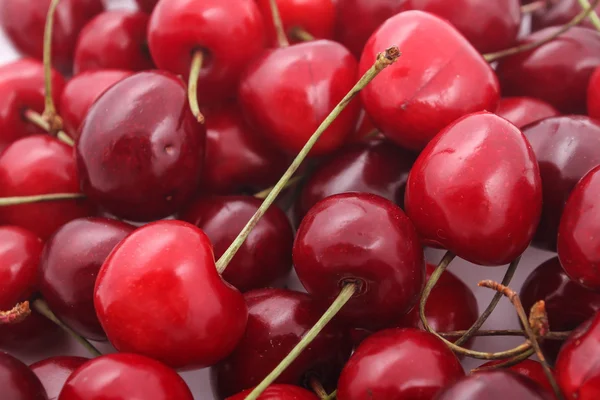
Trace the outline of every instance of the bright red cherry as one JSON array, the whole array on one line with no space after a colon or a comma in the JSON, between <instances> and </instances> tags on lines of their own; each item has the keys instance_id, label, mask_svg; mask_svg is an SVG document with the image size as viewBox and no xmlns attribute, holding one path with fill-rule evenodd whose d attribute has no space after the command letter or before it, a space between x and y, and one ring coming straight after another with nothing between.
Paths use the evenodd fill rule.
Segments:
<instances>
[{"instance_id":1,"label":"bright red cherry","mask_svg":"<svg viewBox=\"0 0 600 400\"><path fill-rule=\"evenodd\" d=\"M195 193L200 180L205 146L205 127L197 122L188 105L185 85L179 78L169 73L155 71L138 73L122 80L107 90L92 106L80 130L80 135L76 145L77 165L79 171L82 191L94 202L114 215L128 220L145 221L167 217L187 203Z\"/></svg>"},{"instance_id":2,"label":"bright red cherry","mask_svg":"<svg viewBox=\"0 0 600 400\"><path fill-rule=\"evenodd\" d=\"M172 220L155 222L138 229L121 242L112 252L101 268L96 283L94 302L98 317L110 341L119 351L138 353L157 359L175 368L190 367L207 367L222 359L234 349L245 330L247 318L247 307L241 294L234 288L223 281L217 271L209 238L198 228L185 222Z\"/></svg>"},{"instance_id":3,"label":"bright red cherry","mask_svg":"<svg viewBox=\"0 0 600 400\"><path fill-rule=\"evenodd\" d=\"M52 357L35 363L30 366L31 369L42 383L50 400L56 400L58 397L65 383L72 373L89 360L88 358L69 356L60 356L56 357Z\"/></svg>"},{"instance_id":4,"label":"bright red cherry","mask_svg":"<svg viewBox=\"0 0 600 400\"><path fill-rule=\"evenodd\" d=\"M17 359L7 353L0 352L0 387L2 387L2 398L8 400L47 400L48 398L44 388L39 380L33 372L27 366Z\"/></svg>"},{"instance_id":5,"label":"bright red cherry","mask_svg":"<svg viewBox=\"0 0 600 400\"><path fill-rule=\"evenodd\" d=\"M508 369L528 378L534 381L549 392L552 392L553 390L552 386L545 374L542 364L536 361L530 359L526 359L515 365L508 367ZM490 367L501 363L507 360L495 360L484 363L479 367Z\"/></svg>"},{"instance_id":6,"label":"bright red cherry","mask_svg":"<svg viewBox=\"0 0 600 400\"><path fill-rule=\"evenodd\" d=\"M318 396L307 390L293 385L275 384L268 387L258 398L258 400L318 400ZM227 400L243 400L251 393L252 389L249 389L234 396L227 398Z\"/></svg>"},{"instance_id":7,"label":"bright red cherry","mask_svg":"<svg viewBox=\"0 0 600 400\"><path fill-rule=\"evenodd\" d=\"M88 362L75 371L69 378L59 396L57 400L102 400L110 398L112 400L130 400L134 399L155 400L193 400L193 396L185 382L176 372L157 361L135 354L125 354L121 353L102 356Z\"/></svg>"},{"instance_id":8,"label":"bright red cherry","mask_svg":"<svg viewBox=\"0 0 600 400\"><path fill-rule=\"evenodd\" d=\"M532 25L533 31L552 26L564 25L570 21L578 14L582 11L581 5L578 0L562 0L558 1L549 1L546 7L532 13ZM581 23L581 25L590 28L595 29L587 17ZM600 6L596 7L596 11L600 13Z\"/></svg>"},{"instance_id":9,"label":"bright red cherry","mask_svg":"<svg viewBox=\"0 0 600 400\"><path fill-rule=\"evenodd\" d=\"M244 296L249 310L248 324L245 334L234 351L226 359L212 368L213 384L221 399L259 384L295 346L321 316L323 309L308 294L279 289L262 289L249 292ZM277 379L276 383L299 384L306 383L311 376L316 377L326 387L331 390L335 388L340 371L350 355L351 345L348 336L333 323L326 327L296 361Z\"/></svg>"},{"instance_id":10,"label":"bright red cherry","mask_svg":"<svg viewBox=\"0 0 600 400\"><path fill-rule=\"evenodd\" d=\"M241 75L250 61L261 53L265 46L265 35L263 18L255 0L160 0L151 16L148 33L149 46L153 59L159 68L188 78L194 52L201 50L204 54L204 60L198 83L198 100L202 103L211 103L233 97Z\"/></svg>"},{"instance_id":11,"label":"bright red cherry","mask_svg":"<svg viewBox=\"0 0 600 400\"><path fill-rule=\"evenodd\" d=\"M540 217L542 201L542 192L539 168L531 147L520 130L506 120L492 113L476 113L461 118L442 130L429 144L419 156L409 176L405 201L406 210L425 244L446 249L464 259L477 264L493 266L509 263L523 253L533 238Z\"/></svg>"},{"instance_id":12,"label":"bright red cherry","mask_svg":"<svg viewBox=\"0 0 600 400\"><path fill-rule=\"evenodd\" d=\"M443 20L430 14L418 11L407 11L388 19L370 38L361 57L360 72L364 73L372 64L378 53L391 45L397 45L404 53L397 63L384 71L360 93L363 104L376 126L388 137L402 146L414 150L421 150L443 128L463 115L482 110L494 110L499 99L499 85L494 72L482 57L455 28Z\"/></svg>"},{"instance_id":13,"label":"bright red cherry","mask_svg":"<svg viewBox=\"0 0 600 400\"><path fill-rule=\"evenodd\" d=\"M151 13L158 2L158 0L135 0L140 10L144 11L148 13Z\"/></svg>"},{"instance_id":14,"label":"bright red cherry","mask_svg":"<svg viewBox=\"0 0 600 400\"><path fill-rule=\"evenodd\" d=\"M559 116L560 114L553 106L539 99L527 97L504 97L506 98L501 98L494 113L508 120L520 129L532 123L551 117Z\"/></svg>"},{"instance_id":15,"label":"bright red cherry","mask_svg":"<svg viewBox=\"0 0 600 400\"><path fill-rule=\"evenodd\" d=\"M311 295L328 305L336 298L345 283L358 283L359 291L340 311L339 316L353 327L374 329L392 325L414 305L422 288L425 272L422 249L416 232L411 222L400 208L382 197L363 193L348 193L328 197L316 204L307 214L300 225L294 245L293 256L295 269L302 284Z\"/></svg>"},{"instance_id":16,"label":"bright red cherry","mask_svg":"<svg viewBox=\"0 0 600 400\"><path fill-rule=\"evenodd\" d=\"M600 119L600 68L596 68L595 72L592 75L589 82L587 94L587 103L588 115L596 119Z\"/></svg>"}]
</instances>

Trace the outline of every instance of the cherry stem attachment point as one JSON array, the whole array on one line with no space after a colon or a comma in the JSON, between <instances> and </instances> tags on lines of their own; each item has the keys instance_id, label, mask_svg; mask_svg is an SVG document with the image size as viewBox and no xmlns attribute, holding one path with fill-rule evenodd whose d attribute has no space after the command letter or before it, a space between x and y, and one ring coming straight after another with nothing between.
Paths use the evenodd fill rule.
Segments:
<instances>
[{"instance_id":1,"label":"cherry stem attachment point","mask_svg":"<svg viewBox=\"0 0 600 400\"><path fill-rule=\"evenodd\" d=\"M51 134L53 133L50 124L46 118L40 114L31 109L24 110L23 116L30 122L37 126L41 129ZM74 146L75 142L71 137L62 130L58 130L55 134L57 139L70 146Z\"/></svg>"},{"instance_id":2,"label":"cherry stem attachment point","mask_svg":"<svg viewBox=\"0 0 600 400\"><path fill-rule=\"evenodd\" d=\"M285 31L279 10L276 0L270 0L270 6L273 22L275 29L278 43L280 47L288 47L290 44L285 32Z\"/></svg>"},{"instance_id":3,"label":"cherry stem attachment point","mask_svg":"<svg viewBox=\"0 0 600 400\"><path fill-rule=\"evenodd\" d=\"M308 42L313 41L316 39L315 38L312 34L301 27L294 27L290 32L290 36L298 40L304 42Z\"/></svg>"},{"instance_id":4,"label":"cherry stem attachment point","mask_svg":"<svg viewBox=\"0 0 600 400\"><path fill-rule=\"evenodd\" d=\"M0 207L12 206L44 202L59 201L73 200L82 199L86 197L84 194L78 193L62 193L58 194L49 194L28 196L8 197L0 198Z\"/></svg>"},{"instance_id":5,"label":"cherry stem attachment point","mask_svg":"<svg viewBox=\"0 0 600 400\"><path fill-rule=\"evenodd\" d=\"M592 8L588 0L578 0L580 5L581 6L583 10L591 9L591 11L588 18L596 30L600 31L600 18L596 12L594 8L596 7Z\"/></svg>"},{"instance_id":6,"label":"cherry stem attachment point","mask_svg":"<svg viewBox=\"0 0 600 400\"><path fill-rule=\"evenodd\" d=\"M190 107L192 113L199 123L204 124L205 119L200 110L197 97L198 83L199 76L203 65L204 59L204 53L202 50L198 50L193 53L192 60L189 77L188 86L188 99Z\"/></svg>"},{"instance_id":7,"label":"cherry stem attachment point","mask_svg":"<svg viewBox=\"0 0 600 400\"><path fill-rule=\"evenodd\" d=\"M48 123L50 132L54 133L62 129L62 121L58 116L53 98L52 77L52 43L54 19L55 13L60 0L51 0L46 18L43 42L43 60L44 70L45 92L45 108L43 113L43 117Z\"/></svg>"},{"instance_id":8,"label":"cherry stem attachment point","mask_svg":"<svg viewBox=\"0 0 600 400\"><path fill-rule=\"evenodd\" d=\"M12 310L6 311L0 311L0 325L13 324L19 323L25 320L31 313L29 301L25 301L15 305Z\"/></svg>"},{"instance_id":9,"label":"cherry stem attachment point","mask_svg":"<svg viewBox=\"0 0 600 400\"><path fill-rule=\"evenodd\" d=\"M309 385L310 387L315 393L319 398L321 400L327 400L328 396L328 395L320 381L315 377L311 376L309 380Z\"/></svg>"}]
</instances>

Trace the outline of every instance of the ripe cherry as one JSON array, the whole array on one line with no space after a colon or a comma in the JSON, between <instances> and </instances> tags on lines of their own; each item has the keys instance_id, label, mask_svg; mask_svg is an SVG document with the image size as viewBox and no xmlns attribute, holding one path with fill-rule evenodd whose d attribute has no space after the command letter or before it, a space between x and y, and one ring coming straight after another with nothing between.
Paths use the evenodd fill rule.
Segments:
<instances>
[{"instance_id":1,"label":"ripe cherry","mask_svg":"<svg viewBox=\"0 0 600 400\"><path fill-rule=\"evenodd\" d=\"M0 325L0 349L7 351L13 351L33 357L37 356L42 352L47 352L50 347L58 350L67 343L68 335L56 324L32 309L32 313L22 322L6 325Z\"/></svg>"},{"instance_id":2,"label":"ripe cherry","mask_svg":"<svg viewBox=\"0 0 600 400\"><path fill-rule=\"evenodd\" d=\"M39 361L29 366L41 382L50 400L54 400L58 399L59 394L70 375L81 366L89 360L87 358L70 356L58 356Z\"/></svg>"},{"instance_id":3,"label":"ripe cherry","mask_svg":"<svg viewBox=\"0 0 600 400\"><path fill-rule=\"evenodd\" d=\"M579 13L581 12L582 7L578 0L561 0L559 1L549 1L546 7L533 13L531 23L533 30L539 30L543 28L554 26L563 25L567 23ZM589 28L593 28L593 26L587 17L582 21L581 25ZM600 11L600 6L596 7L596 12Z\"/></svg>"},{"instance_id":4,"label":"ripe cherry","mask_svg":"<svg viewBox=\"0 0 600 400\"><path fill-rule=\"evenodd\" d=\"M33 372L27 366L17 359L6 353L0 351L0 387L2 387L2 395L3 399L12 400L47 400L48 398L44 388L39 380Z\"/></svg>"},{"instance_id":5,"label":"ripe cherry","mask_svg":"<svg viewBox=\"0 0 600 400\"><path fill-rule=\"evenodd\" d=\"M517 373L534 381L549 392L553 392L553 388L545 374L542 364L536 361L530 359L526 359L517 364L507 368L509 370ZM480 366L480 368L485 367L491 367L507 360L494 360L485 363Z\"/></svg>"},{"instance_id":6,"label":"ripe cherry","mask_svg":"<svg viewBox=\"0 0 600 400\"><path fill-rule=\"evenodd\" d=\"M147 13L151 13L158 2L158 0L135 0L137 4L140 9L141 10Z\"/></svg>"},{"instance_id":7,"label":"ripe cherry","mask_svg":"<svg viewBox=\"0 0 600 400\"><path fill-rule=\"evenodd\" d=\"M307 390L293 385L275 384L266 389L258 398L258 400L318 400L318 396ZM227 398L227 400L244 400L249 393L253 390L249 389L242 392L234 396Z\"/></svg>"},{"instance_id":8,"label":"ripe cherry","mask_svg":"<svg viewBox=\"0 0 600 400\"><path fill-rule=\"evenodd\" d=\"M494 113L506 119L512 123L517 127L521 129L529 124L551 117L559 116L560 114L553 106L539 99L527 97L505 97L500 100Z\"/></svg>"},{"instance_id":9,"label":"ripe cherry","mask_svg":"<svg viewBox=\"0 0 600 400\"><path fill-rule=\"evenodd\" d=\"M382 133L377 131L370 117L363 108L360 112L356 127L354 131L351 135L348 142L351 143L357 142L362 143L367 142L374 138L379 138L383 137Z\"/></svg>"},{"instance_id":10,"label":"ripe cherry","mask_svg":"<svg viewBox=\"0 0 600 400\"><path fill-rule=\"evenodd\" d=\"M600 119L600 68L596 68L595 72L592 75L589 82L587 94L587 105L588 113L592 118Z\"/></svg>"}]
</instances>

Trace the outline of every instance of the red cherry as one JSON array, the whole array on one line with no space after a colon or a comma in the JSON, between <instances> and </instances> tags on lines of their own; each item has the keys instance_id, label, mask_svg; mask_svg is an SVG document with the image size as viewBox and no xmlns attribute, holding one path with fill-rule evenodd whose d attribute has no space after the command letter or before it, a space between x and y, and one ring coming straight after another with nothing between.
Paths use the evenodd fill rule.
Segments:
<instances>
[{"instance_id":1,"label":"red cherry","mask_svg":"<svg viewBox=\"0 0 600 400\"><path fill-rule=\"evenodd\" d=\"M482 57L456 29L442 19L420 11L407 11L388 19L371 37L365 47L360 64L360 72L364 73L370 66L380 50L395 44L402 49L403 55L396 64L384 71L368 86L361 93L363 104L376 126L388 137L406 148L420 150L443 128L463 115L482 110L494 110L499 99L499 85L494 72Z\"/></svg>"},{"instance_id":2,"label":"red cherry","mask_svg":"<svg viewBox=\"0 0 600 400\"><path fill-rule=\"evenodd\" d=\"M135 1L140 9L141 10L148 13L151 13L158 2L158 0L135 0Z\"/></svg>"},{"instance_id":3,"label":"red cherry","mask_svg":"<svg viewBox=\"0 0 600 400\"><path fill-rule=\"evenodd\" d=\"M47 14L51 0L3 0L0 4L0 23L8 36L17 49L26 55L42 60L43 50L43 40ZM72 70L74 50L79 33L88 21L105 9L102 0L63 0L58 5L53 26L52 49L52 64L63 73L68 73Z\"/></svg>"},{"instance_id":4,"label":"red cherry","mask_svg":"<svg viewBox=\"0 0 600 400\"><path fill-rule=\"evenodd\" d=\"M344 368L338 384L338 397L345 400L374 399L398 400L402 399L421 400L430 400L443 387L464 376L464 372L457 358L449 348L432 334L414 329L389 329L371 335L357 349Z\"/></svg>"},{"instance_id":5,"label":"red cherry","mask_svg":"<svg viewBox=\"0 0 600 400\"><path fill-rule=\"evenodd\" d=\"M379 138L383 136L380 132L376 132L375 136L370 136L376 131L377 131L370 117L363 108L361 109L355 130L348 141L351 143L357 142L362 143L374 138Z\"/></svg>"},{"instance_id":6,"label":"red cherry","mask_svg":"<svg viewBox=\"0 0 600 400\"><path fill-rule=\"evenodd\" d=\"M582 9L578 0L562 0L558 1L552 1L548 2L547 7L533 13L532 14L532 25L533 31L552 26L564 25L574 18ZM593 24L586 18L581 23L582 26L593 28ZM596 7L596 11L600 13L600 6Z\"/></svg>"},{"instance_id":7,"label":"red cherry","mask_svg":"<svg viewBox=\"0 0 600 400\"><path fill-rule=\"evenodd\" d=\"M224 282L217 272L210 242L207 236L195 226L179 221L159 221L138 229L121 242L112 252L101 268L96 283L94 302L98 317L110 341L119 351L143 354L159 360L173 367L205 367L215 363L230 353L243 335L247 319L247 308L242 296L238 291Z\"/></svg>"},{"instance_id":8,"label":"red cherry","mask_svg":"<svg viewBox=\"0 0 600 400\"><path fill-rule=\"evenodd\" d=\"M58 356L49 358L35 363L30 366L31 369L41 382L45 389L49 399L57 399L65 383L72 373L89 360L87 358L68 356Z\"/></svg>"},{"instance_id":9,"label":"red cherry","mask_svg":"<svg viewBox=\"0 0 600 400\"><path fill-rule=\"evenodd\" d=\"M263 51L265 44L264 22L255 0L160 0L151 16L148 32L149 47L156 65L161 69L188 77L194 52L201 50L204 54L204 60L198 83L198 100L202 103L213 102L233 97L241 74L251 60Z\"/></svg>"},{"instance_id":10,"label":"red cherry","mask_svg":"<svg viewBox=\"0 0 600 400\"><path fill-rule=\"evenodd\" d=\"M145 221L167 217L175 212L192 198L197 189L202 168L205 144L205 127L197 122L188 105L185 85L174 75L164 72L141 72L122 80L106 91L89 110L88 115L81 127L76 147L77 165L79 170L82 191L93 201L114 215L128 220Z\"/></svg>"},{"instance_id":11,"label":"red cherry","mask_svg":"<svg viewBox=\"0 0 600 400\"><path fill-rule=\"evenodd\" d=\"M526 359L515 365L508 367L508 369L528 378L534 381L549 392L549 393L553 391L552 385L550 383L544 372L542 364L536 361L530 359ZM490 367L501 363L507 360L495 360L484 363L480 367Z\"/></svg>"},{"instance_id":12,"label":"red cherry","mask_svg":"<svg viewBox=\"0 0 600 400\"><path fill-rule=\"evenodd\" d=\"M406 210L425 244L447 249L462 258L476 264L493 266L507 264L522 254L529 244L536 230L541 211L542 192L540 173L533 151L522 133L506 120L491 113L476 113L461 118L440 132L419 156L409 176L405 201Z\"/></svg>"},{"instance_id":13,"label":"red cherry","mask_svg":"<svg viewBox=\"0 0 600 400\"><path fill-rule=\"evenodd\" d=\"M595 72L592 75L589 82L587 94L587 103L588 113L592 118L600 119L600 68L596 68Z\"/></svg>"},{"instance_id":14,"label":"red cherry","mask_svg":"<svg viewBox=\"0 0 600 400\"><path fill-rule=\"evenodd\" d=\"M308 292L319 300L329 304L336 298L345 283L358 283L359 289L338 315L353 327L374 328L392 325L415 304L422 287L425 273L422 249L414 227L401 209L386 199L373 195L361 193L348 193L328 197L316 204L308 213L300 225L294 245L293 254L294 266L300 280Z\"/></svg>"},{"instance_id":15,"label":"red cherry","mask_svg":"<svg viewBox=\"0 0 600 400\"><path fill-rule=\"evenodd\" d=\"M280 289L262 289L249 292L244 296L248 307L249 314L246 332L233 353L212 369L213 384L221 399L259 384L295 346L321 316L323 309L306 294ZM351 345L347 336L334 323L324 329L298 359L277 379L276 383L301 384L306 383L311 376L316 377L326 386L333 390L342 367L350 355Z\"/></svg>"},{"instance_id":16,"label":"red cherry","mask_svg":"<svg viewBox=\"0 0 600 400\"><path fill-rule=\"evenodd\" d=\"M193 400L192 394L184 381L175 371L156 361L139 355L131 354L111 354L94 359L88 362L75 371L69 378L59 396L57 400L101 400L109 398L113 400L129 400L133 399L156 400Z\"/></svg>"},{"instance_id":17,"label":"red cherry","mask_svg":"<svg viewBox=\"0 0 600 400\"><path fill-rule=\"evenodd\" d=\"M317 396L311 392L302 388L296 386L279 384L275 384L268 387L258 398L258 400L318 400ZM243 400L251 393L252 389L249 389L226 399L229 400Z\"/></svg>"},{"instance_id":18,"label":"red cherry","mask_svg":"<svg viewBox=\"0 0 600 400\"><path fill-rule=\"evenodd\" d=\"M60 350L67 342L68 336L60 327L50 320L34 311L33 311L23 322L7 325L0 325L0 349L8 351L13 351L33 357L37 356L42 352L47 352L49 348Z\"/></svg>"},{"instance_id":19,"label":"red cherry","mask_svg":"<svg viewBox=\"0 0 600 400\"><path fill-rule=\"evenodd\" d=\"M75 52L74 69L75 73L79 74L86 71L108 69L118 69L134 71L139 71L153 68L153 64L147 45L146 35L149 18L148 14L141 12L135 12L120 10L113 10L99 14L86 24L80 33Z\"/></svg>"},{"instance_id":20,"label":"red cherry","mask_svg":"<svg viewBox=\"0 0 600 400\"><path fill-rule=\"evenodd\" d=\"M327 40L319 40L271 50L266 52L249 66L241 81L238 95L240 103L247 118L254 127L279 148L288 153L295 154L299 152L321 123L352 88L357 81L357 62L347 49L335 42ZM311 151L311 155L324 155L337 149L346 141L356 123L360 109L359 102L352 102L323 134ZM375 56L369 61L372 65Z\"/></svg>"},{"instance_id":21,"label":"red cherry","mask_svg":"<svg viewBox=\"0 0 600 400\"><path fill-rule=\"evenodd\" d=\"M505 97L500 100L494 113L508 120L520 129L532 123L551 117L559 116L560 114L553 106L539 99L527 97Z\"/></svg>"},{"instance_id":22,"label":"red cherry","mask_svg":"<svg viewBox=\"0 0 600 400\"><path fill-rule=\"evenodd\" d=\"M497 73L501 83L503 96L527 96L537 98L550 104L563 113L585 113L587 88L590 77L596 66L600 65L600 33L592 30L579 27L574 27L559 37L531 51L514 55L500 60L497 69ZM546 38L559 27L545 29L528 36L525 41L530 42Z\"/></svg>"},{"instance_id":23,"label":"red cherry","mask_svg":"<svg viewBox=\"0 0 600 400\"><path fill-rule=\"evenodd\" d=\"M20 361L7 353L0 352L0 387L2 387L2 398L8 400L47 400L48 398L42 384L32 371L24 364Z\"/></svg>"}]
</instances>

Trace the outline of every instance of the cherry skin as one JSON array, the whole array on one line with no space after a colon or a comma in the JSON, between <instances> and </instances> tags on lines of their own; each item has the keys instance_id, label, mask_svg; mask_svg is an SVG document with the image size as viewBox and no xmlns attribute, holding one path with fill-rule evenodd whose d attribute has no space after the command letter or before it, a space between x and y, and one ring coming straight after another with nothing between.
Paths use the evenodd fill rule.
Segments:
<instances>
[{"instance_id":1,"label":"cherry skin","mask_svg":"<svg viewBox=\"0 0 600 400\"><path fill-rule=\"evenodd\" d=\"M300 280L310 295L328 305L337 297L343 285L347 283L358 283L359 290L340 311L339 317L353 327L373 329L392 325L415 304L422 288L425 271L423 251L412 223L400 208L382 197L363 193L348 193L328 197L316 204L307 214L300 225L294 245L293 254L294 266Z\"/></svg>"},{"instance_id":2,"label":"cherry skin","mask_svg":"<svg viewBox=\"0 0 600 400\"><path fill-rule=\"evenodd\" d=\"M141 10L148 13L151 13L158 2L160 0L135 0L137 4L140 9Z\"/></svg>"},{"instance_id":3,"label":"cherry skin","mask_svg":"<svg viewBox=\"0 0 600 400\"><path fill-rule=\"evenodd\" d=\"M7 64L0 67L0 151L4 150L9 144L22 137L36 133L44 133L41 129L25 119L23 113L29 109L42 114L44 107L44 76L43 65L35 59L26 58ZM65 85L64 78L54 70L52 70L51 78L53 89L53 99L58 101Z\"/></svg>"},{"instance_id":4,"label":"cherry skin","mask_svg":"<svg viewBox=\"0 0 600 400\"><path fill-rule=\"evenodd\" d=\"M429 400L443 387L464 376L464 372L460 363L451 350L441 341L430 333L414 329L389 329L371 335L356 350L342 371L338 385L338 397L345 400L372 399L398 400L402 399Z\"/></svg>"},{"instance_id":5,"label":"cherry skin","mask_svg":"<svg viewBox=\"0 0 600 400\"><path fill-rule=\"evenodd\" d=\"M101 400L105 399L118 400L143 399L148 400L193 400L193 396L185 382L176 372L157 361L139 355L122 353L102 356L85 363L70 376L57 400Z\"/></svg>"},{"instance_id":6,"label":"cherry skin","mask_svg":"<svg viewBox=\"0 0 600 400\"><path fill-rule=\"evenodd\" d=\"M96 283L94 298L96 312L109 341L120 351L142 354L161 361L174 368L210 366L222 359L232 351L244 333L247 319L247 307L241 294L234 288L224 282L217 272L209 238L198 228L185 222L172 220L152 223L136 230L117 245L101 268Z\"/></svg>"},{"instance_id":7,"label":"cherry skin","mask_svg":"<svg viewBox=\"0 0 600 400\"><path fill-rule=\"evenodd\" d=\"M149 47L154 61L159 68L188 78L193 52L204 51L204 60L198 83L198 100L202 103L212 103L233 97L241 75L249 62L263 51L266 39L263 19L255 0L160 0L155 8L151 16L148 32Z\"/></svg>"},{"instance_id":8,"label":"cherry skin","mask_svg":"<svg viewBox=\"0 0 600 400\"><path fill-rule=\"evenodd\" d=\"M89 360L88 358L69 356L58 356L39 361L30 366L31 369L42 383L50 400L57 399L65 383L72 373Z\"/></svg>"},{"instance_id":9,"label":"cherry skin","mask_svg":"<svg viewBox=\"0 0 600 400\"><path fill-rule=\"evenodd\" d=\"M600 119L600 68L596 68L595 72L592 75L589 82L587 94L587 101L588 115L593 118Z\"/></svg>"},{"instance_id":10,"label":"cherry skin","mask_svg":"<svg viewBox=\"0 0 600 400\"><path fill-rule=\"evenodd\" d=\"M241 80L238 96L247 121L269 141L274 143L281 150L294 155L299 152L321 123L352 88L357 80L357 61L341 44L327 40L319 40L271 50L266 52L249 66ZM352 102L323 134L311 151L311 155L322 155L330 153L338 148L344 143L355 126L360 110L360 103Z\"/></svg>"},{"instance_id":11,"label":"cherry skin","mask_svg":"<svg viewBox=\"0 0 600 400\"><path fill-rule=\"evenodd\" d=\"M370 117L363 108L360 112L356 127L354 131L351 135L349 141L351 143L357 142L360 143L366 142L374 138L379 138L383 136L375 127Z\"/></svg>"},{"instance_id":12,"label":"cherry skin","mask_svg":"<svg viewBox=\"0 0 600 400\"><path fill-rule=\"evenodd\" d=\"M307 390L293 385L275 384L268 387L258 398L258 400L318 400L318 396ZM243 400L251 393L252 389L248 389L234 396L227 398L227 400Z\"/></svg>"},{"instance_id":13,"label":"cherry skin","mask_svg":"<svg viewBox=\"0 0 600 400\"><path fill-rule=\"evenodd\" d=\"M42 60L44 31L46 23L46 19L51 0L5 0L0 3L0 23L9 38L18 50L28 56ZM88 21L105 9L102 0L63 0L58 4L53 27L52 48L52 65L65 74L72 71L74 50L79 33Z\"/></svg>"},{"instance_id":14,"label":"cherry skin","mask_svg":"<svg viewBox=\"0 0 600 400\"><path fill-rule=\"evenodd\" d=\"M74 70L77 75L86 71L108 69L117 69L133 71L139 71L153 68L153 63L147 47L146 35L149 18L148 14L141 12L135 12L120 10L102 12L86 24L80 33L75 51L74 62Z\"/></svg>"},{"instance_id":15,"label":"cherry skin","mask_svg":"<svg viewBox=\"0 0 600 400\"><path fill-rule=\"evenodd\" d=\"M572 20L575 16L581 12L582 8L578 0L562 0L558 1L549 2L548 8L544 8L536 12L532 13L532 30L539 30L543 28L554 26L563 25ZM581 22L581 25L595 30L588 17ZM596 7L596 12L600 12L600 6Z\"/></svg>"},{"instance_id":16,"label":"cherry skin","mask_svg":"<svg viewBox=\"0 0 600 400\"><path fill-rule=\"evenodd\" d=\"M553 388L545 374L542 364L536 361L530 359L526 359L517 364L507 368L509 370L517 373L534 381L547 391L552 393ZM501 363L507 360L493 360L483 364L479 367L490 367Z\"/></svg>"},{"instance_id":17,"label":"cherry skin","mask_svg":"<svg viewBox=\"0 0 600 400\"><path fill-rule=\"evenodd\" d=\"M512 123L517 127L521 129L527 125L547 118L559 116L560 114L553 106L541 100L528 97L505 97L500 100L494 113L506 119Z\"/></svg>"},{"instance_id":18,"label":"cherry skin","mask_svg":"<svg viewBox=\"0 0 600 400\"><path fill-rule=\"evenodd\" d=\"M17 359L7 353L0 352L0 387L2 387L2 398L9 400L47 400L48 398L44 389L41 383L34 373L27 366Z\"/></svg>"},{"instance_id":19,"label":"cherry skin","mask_svg":"<svg viewBox=\"0 0 600 400\"><path fill-rule=\"evenodd\" d=\"M212 368L213 384L220 398L224 398L259 384L295 346L321 316L323 309L308 294L279 289L261 289L248 292L244 297L248 305L249 315L246 332L236 348L227 358ZM351 349L349 337L334 323L327 326L293 364L277 379L276 383L291 384L305 384L311 376L315 377L329 390L335 389L339 373L350 355Z\"/></svg>"},{"instance_id":20,"label":"cherry skin","mask_svg":"<svg viewBox=\"0 0 600 400\"><path fill-rule=\"evenodd\" d=\"M405 148L419 151L443 128L463 115L482 110L494 110L499 99L499 84L493 71L482 57L453 26L438 17L419 11L405 11L389 19L371 36L364 49L360 63L360 73L367 71L380 51L392 45L398 45L404 54L396 64L386 69L360 93L365 108L376 126L389 138Z\"/></svg>"},{"instance_id":21,"label":"cherry skin","mask_svg":"<svg viewBox=\"0 0 600 400\"><path fill-rule=\"evenodd\" d=\"M21 322L7 325L0 325L0 349L7 351L13 351L33 357L37 357L42 352L47 352L49 347L57 351L61 351L61 347L66 345L68 341L68 335L57 325L45 317L35 311L33 311L26 319Z\"/></svg>"},{"instance_id":22,"label":"cherry skin","mask_svg":"<svg viewBox=\"0 0 600 400\"><path fill-rule=\"evenodd\" d=\"M92 201L116 216L133 221L147 221L166 217L174 213L192 198L200 181L205 145L205 127L197 122L188 105L185 85L178 77L166 72L141 72L122 80L110 88L94 103L81 127L76 146L76 156L82 190Z\"/></svg>"},{"instance_id":23,"label":"cherry skin","mask_svg":"<svg viewBox=\"0 0 600 400\"><path fill-rule=\"evenodd\" d=\"M418 157L408 179L405 202L406 211L413 222L425 245L444 248L466 260L479 265L494 266L507 264L523 253L533 238L541 214L542 192L540 173L533 151L521 131L506 120L493 114L484 112L469 115L459 119L440 132Z\"/></svg>"}]
</instances>

